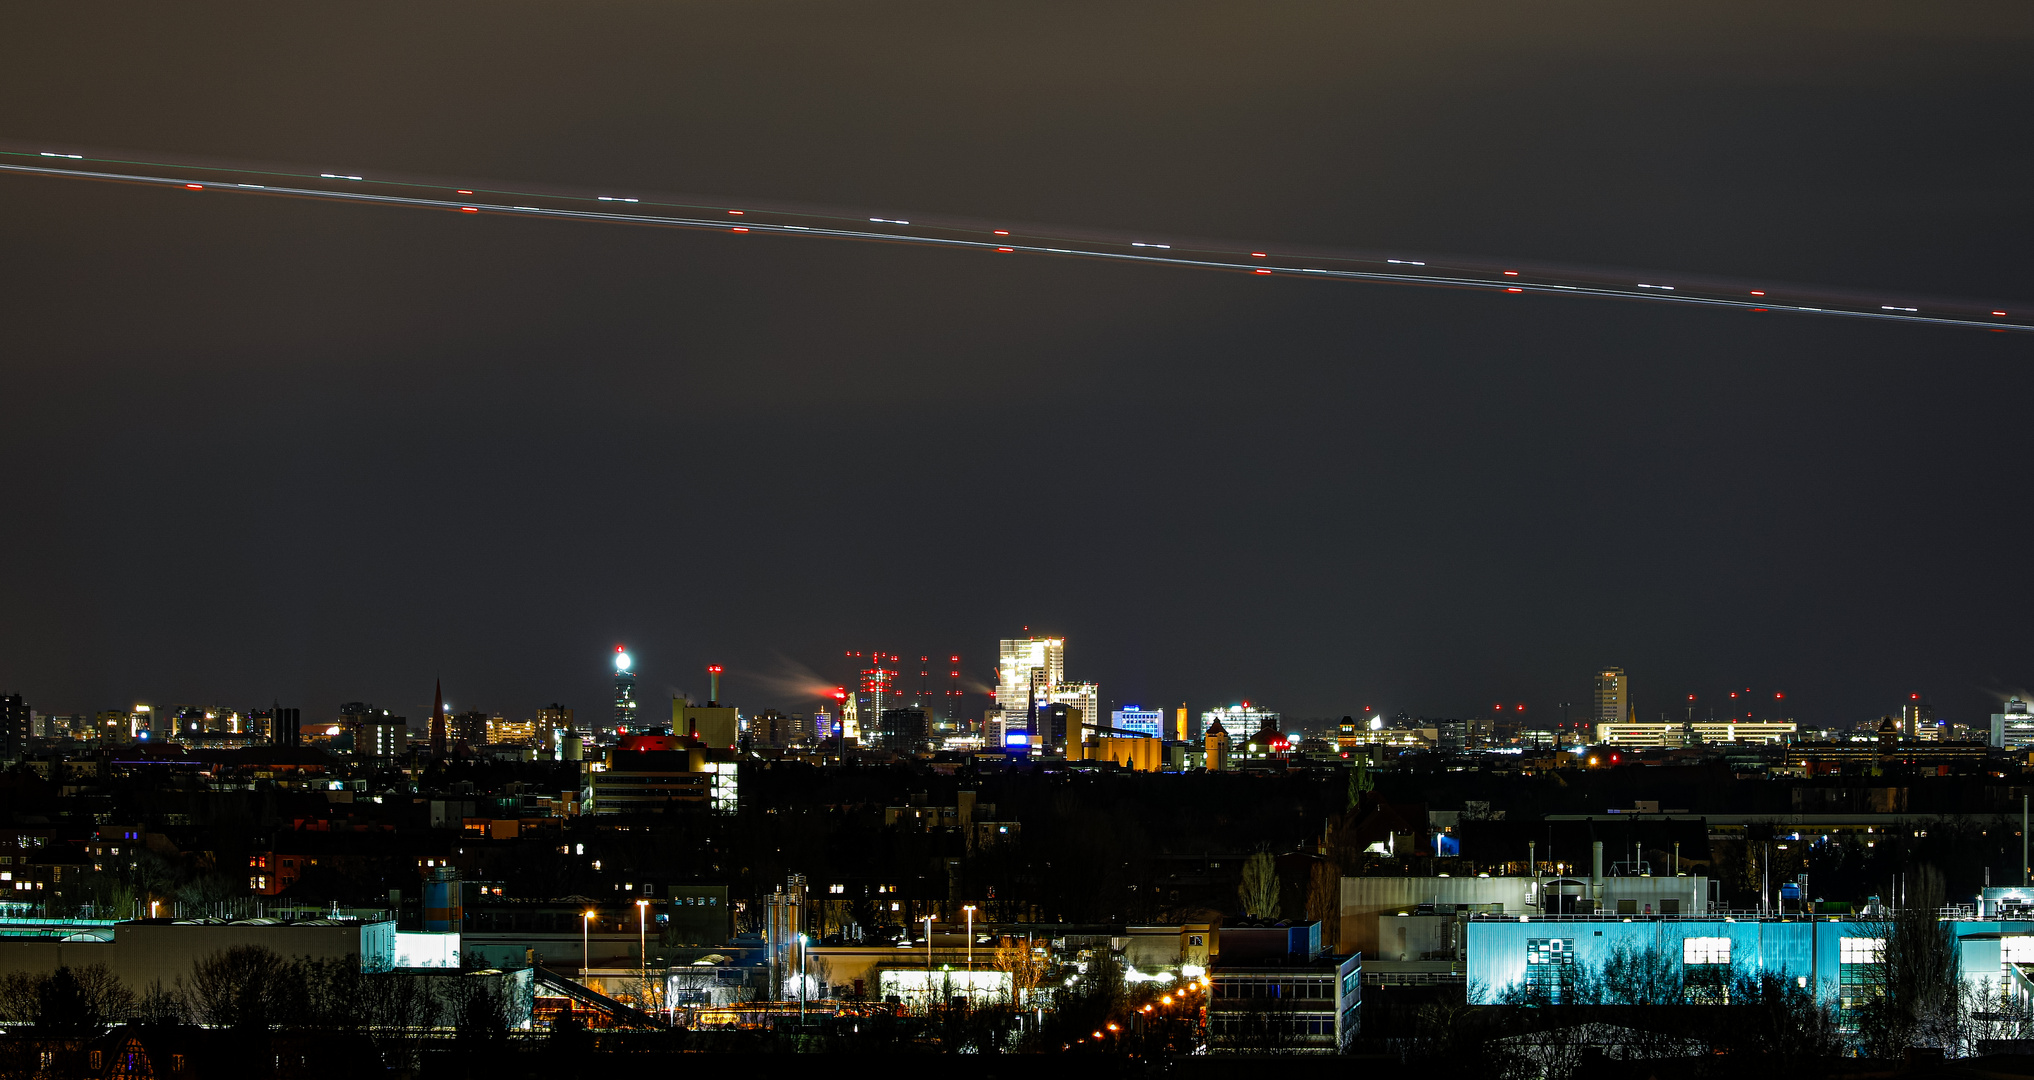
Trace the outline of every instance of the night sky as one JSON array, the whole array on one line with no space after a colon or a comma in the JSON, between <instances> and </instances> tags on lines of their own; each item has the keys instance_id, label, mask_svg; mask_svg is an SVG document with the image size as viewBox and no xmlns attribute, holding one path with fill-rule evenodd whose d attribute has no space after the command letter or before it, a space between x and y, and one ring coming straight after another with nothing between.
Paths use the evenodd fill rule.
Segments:
<instances>
[{"instance_id":1,"label":"night sky","mask_svg":"<svg viewBox=\"0 0 2034 1080\"><path fill-rule=\"evenodd\" d=\"M989 680L997 637L1065 634L1069 671L1120 703L1260 701L1298 717L1378 708L1434 716L1585 700L1596 664L1623 665L1648 719L1690 692L1784 691L1803 722L1872 719L1920 691L1949 718L1975 720L2034 681L2033 338L1618 302L1366 286L774 237L740 237L0 178L0 687L51 713L173 702L302 706L307 720L359 699L422 718L438 677L452 706L525 715L553 700L600 714L612 646L629 644L653 715L669 692L705 695L704 665L727 665L726 699L810 709L809 688L847 680L846 649L961 655L974 681ZM1461 253L2034 303L2033 9L2025 4L897 4L892 3L13 4L0 14L0 137L340 168L719 195L1233 239Z\"/></svg>"}]
</instances>

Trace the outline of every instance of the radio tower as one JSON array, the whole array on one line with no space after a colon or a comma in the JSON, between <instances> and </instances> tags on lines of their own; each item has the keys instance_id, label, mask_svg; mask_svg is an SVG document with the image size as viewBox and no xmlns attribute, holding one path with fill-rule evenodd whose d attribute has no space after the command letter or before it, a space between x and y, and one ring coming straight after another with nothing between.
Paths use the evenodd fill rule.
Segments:
<instances>
[{"instance_id":1,"label":"radio tower","mask_svg":"<svg viewBox=\"0 0 2034 1080\"><path fill-rule=\"evenodd\" d=\"M916 703L918 707L931 713L929 698L929 656L921 655L921 680Z\"/></svg>"},{"instance_id":2,"label":"radio tower","mask_svg":"<svg viewBox=\"0 0 2034 1080\"><path fill-rule=\"evenodd\" d=\"M956 726L960 694L959 683L959 657L956 653L950 657L951 670L949 688L947 692L946 719L950 727Z\"/></svg>"}]
</instances>

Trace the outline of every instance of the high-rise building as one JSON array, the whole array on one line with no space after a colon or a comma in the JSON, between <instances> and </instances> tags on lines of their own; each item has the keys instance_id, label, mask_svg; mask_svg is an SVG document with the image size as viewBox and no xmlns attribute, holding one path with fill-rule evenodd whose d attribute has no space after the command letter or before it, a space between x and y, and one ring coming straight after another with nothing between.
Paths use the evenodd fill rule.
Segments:
<instances>
[{"instance_id":1,"label":"high-rise building","mask_svg":"<svg viewBox=\"0 0 2034 1080\"><path fill-rule=\"evenodd\" d=\"M1160 710L1144 709L1134 704L1128 704L1121 709L1113 710L1110 736L1137 736L1162 739L1165 714Z\"/></svg>"},{"instance_id":2,"label":"high-rise building","mask_svg":"<svg viewBox=\"0 0 2034 1080\"><path fill-rule=\"evenodd\" d=\"M999 662L996 704L1002 716L1006 740L1019 732L1038 735L1046 731L1042 719L1045 709L1059 705L1078 712L1075 730L1056 732L1056 737L1040 740L1044 747L1079 745L1085 732L1101 727L1102 712L1098 683L1067 683L1064 668L1065 638L1002 639L999 643Z\"/></svg>"},{"instance_id":3,"label":"high-rise building","mask_svg":"<svg viewBox=\"0 0 2034 1080\"><path fill-rule=\"evenodd\" d=\"M487 734L490 717L484 712L475 710L462 713L453 718L450 726L454 743L471 747L484 745L488 742Z\"/></svg>"},{"instance_id":4,"label":"high-rise building","mask_svg":"<svg viewBox=\"0 0 2034 1080\"><path fill-rule=\"evenodd\" d=\"M925 708L914 706L885 709L880 715L879 746L894 753L908 754L925 748L930 738L930 720Z\"/></svg>"},{"instance_id":5,"label":"high-rise building","mask_svg":"<svg viewBox=\"0 0 2034 1080\"><path fill-rule=\"evenodd\" d=\"M2002 712L1991 714L1989 743L1992 747L2018 752L2034 748L2034 706L2016 696L2008 699L2003 705Z\"/></svg>"},{"instance_id":6,"label":"high-rise building","mask_svg":"<svg viewBox=\"0 0 2034 1080\"><path fill-rule=\"evenodd\" d=\"M295 747L302 745L301 720L301 710L297 708L275 706L270 713L270 739L277 746Z\"/></svg>"},{"instance_id":7,"label":"high-rise building","mask_svg":"<svg viewBox=\"0 0 2034 1080\"><path fill-rule=\"evenodd\" d=\"M519 744L526 745L536 741L538 724L535 720L514 721L508 720L499 713L489 718L487 726L486 741L491 744Z\"/></svg>"},{"instance_id":8,"label":"high-rise building","mask_svg":"<svg viewBox=\"0 0 2034 1080\"><path fill-rule=\"evenodd\" d=\"M1234 738L1236 733L1247 733L1269 725L1275 729L1281 724L1281 714L1244 701L1237 705L1207 711L1202 714L1200 733L1203 739L1210 730L1218 724Z\"/></svg>"},{"instance_id":9,"label":"high-rise building","mask_svg":"<svg viewBox=\"0 0 2034 1080\"><path fill-rule=\"evenodd\" d=\"M1034 740L1033 745L1048 751L1055 748L1079 748L1082 744L1082 730L1086 725L1086 718L1078 706L1058 702L1039 706L1035 715L1035 726L1030 730Z\"/></svg>"},{"instance_id":10,"label":"high-rise building","mask_svg":"<svg viewBox=\"0 0 2034 1080\"><path fill-rule=\"evenodd\" d=\"M635 724L637 715L636 678L632 668L632 659L623 646L617 644L613 658L614 666L613 693L614 699L613 725L615 733L637 731Z\"/></svg>"},{"instance_id":11,"label":"high-rise building","mask_svg":"<svg viewBox=\"0 0 2034 1080\"><path fill-rule=\"evenodd\" d=\"M869 654L868 666L859 673L854 713L862 743L869 743L879 727L883 712L904 704L897 690L897 681L899 657L893 654L874 652ZM858 657L863 654L850 654Z\"/></svg>"},{"instance_id":12,"label":"high-rise building","mask_svg":"<svg viewBox=\"0 0 2034 1080\"><path fill-rule=\"evenodd\" d=\"M1100 697L1098 683L1060 683L1048 689L1045 698L1046 702L1053 705L1063 705L1079 711L1080 719L1076 729L1067 731L1063 745L1079 745L1087 735L1094 734L1101 723Z\"/></svg>"},{"instance_id":13,"label":"high-rise building","mask_svg":"<svg viewBox=\"0 0 2034 1080\"><path fill-rule=\"evenodd\" d=\"M794 713L787 715L775 709L764 709L749 719L749 729L754 745L779 748L791 746L807 738L809 732L808 723L803 714Z\"/></svg>"},{"instance_id":14,"label":"high-rise building","mask_svg":"<svg viewBox=\"0 0 2034 1080\"><path fill-rule=\"evenodd\" d=\"M154 736L155 716L153 707L145 703L137 703L128 715L128 739L135 741L147 741Z\"/></svg>"},{"instance_id":15,"label":"high-rise building","mask_svg":"<svg viewBox=\"0 0 2034 1080\"><path fill-rule=\"evenodd\" d=\"M705 746L724 749L736 747L741 733L739 711L736 707L716 704L702 706L689 704L683 698L673 697L672 702L672 719L670 735L675 736L695 736Z\"/></svg>"},{"instance_id":16,"label":"high-rise building","mask_svg":"<svg viewBox=\"0 0 2034 1080\"><path fill-rule=\"evenodd\" d=\"M1038 705L1047 702L1046 692L1064 679L1064 638L1033 638L1004 639L999 642L999 662L996 704L1002 711L1007 730L1031 730L1031 714Z\"/></svg>"},{"instance_id":17,"label":"high-rise building","mask_svg":"<svg viewBox=\"0 0 2034 1080\"><path fill-rule=\"evenodd\" d=\"M22 695L17 693L0 698L0 757L17 760L25 751L31 737L32 711L26 704Z\"/></svg>"},{"instance_id":18,"label":"high-rise building","mask_svg":"<svg viewBox=\"0 0 2034 1080\"><path fill-rule=\"evenodd\" d=\"M1914 693L1903 706L1901 717L1901 730L1905 737L1927 741L1936 741L1940 736L1932 706L1924 703L1919 693Z\"/></svg>"},{"instance_id":19,"label":"high-rise building","mask_svg":"<svg viewBox=\"0 0 2034 1080\"><path fill-rule=\"evenodd\" d=\"M584 747L575 726L573 710L555 702L537 711L535 739L538 747L551 760L578 760L576 747ZM576 756L568 758L568 753Z\"/></svg>"},{"instance_id":20,"label":"high-rise building","mask_svg":"<svg viewBox=\"0 0 2034 1080\"><path fill-rule=\"evenodd\" d=\"M1622 668L1611 667L1598 670L1595 676L1595 721L1596 725L1628 723L1632 721L1628 677Z\"/></svg>"},{"instance_id":21,"label":"high-rise building","mask_svg":"<svg viewBox=\"0 0 2034 1080\"><path fill-rule=\"evenodd\" d=\"M356 757L364 761L386 762L401 757L407 745L408 731L407 718L392 715L385 711L365 719L353 727L353 746Z\"/></svg>"}]
</instances>

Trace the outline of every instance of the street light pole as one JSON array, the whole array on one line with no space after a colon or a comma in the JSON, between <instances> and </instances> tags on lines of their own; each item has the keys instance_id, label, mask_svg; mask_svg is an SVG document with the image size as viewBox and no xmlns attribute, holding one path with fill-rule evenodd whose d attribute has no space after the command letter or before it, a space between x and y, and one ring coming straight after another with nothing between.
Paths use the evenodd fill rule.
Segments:
<instances>
[{"instance_id":1,"label":"street light pole","mask_svg":"<svg viewBox=\"0 0 2034 1080\"><path fill-rule=\"evenodd\" d=\"M647 900L640 899L635 902L639 909L639 965L642 977L646 978L647 972L646 934Z\"/></svg>"},{"instance_id":2,"label":"street light pole","mask_svg":"<svg viewBox=\"0 0 2034 1080\"><path fill-rule=\"evenodd\" d=\"M800 1007L800 1032L804 1030L806 1022L806 955L807 939L805 934L801 932L797 935L800 957L799 1003Z\"/></svg>"},{"instance_id":3,"label":"street light pole","mask_svg":"<svg viewBox=\"0 0 2034 1080\"><path fill-rule=\"evenodd\" d=\"M964 905L963 910L966 915L967 922L966 961L968 996L970 1006L972 1006L972 992L973 988L972 945L973 941L972 924L972 917L977 908L973 905Z\"/></svg>"},{"instance_id":4,"label":"street light pole","mask_svg":"<svg viewBox=\"0 0 2034 1080\"><path fill-rule=\"evenodd\" d=\"M933 944L931 934L931 924L936 918L936 914L929 914L924 920L926 927L927 961L927 979L926 990L929 1010L932 998Z\"/></svg>"},{"instance_id":5,"label":"street light pole","mask_svg":"<svg viewBox=\"0 0 2034 1080\"><path fill-rule=\"evenodd\" d=\"M582 984L585 980L587 970L590 966L590 922L594 915L593 911L589 910L583 913L582 924L582 967L580 971Z\"/></svg>"}]
</instances>

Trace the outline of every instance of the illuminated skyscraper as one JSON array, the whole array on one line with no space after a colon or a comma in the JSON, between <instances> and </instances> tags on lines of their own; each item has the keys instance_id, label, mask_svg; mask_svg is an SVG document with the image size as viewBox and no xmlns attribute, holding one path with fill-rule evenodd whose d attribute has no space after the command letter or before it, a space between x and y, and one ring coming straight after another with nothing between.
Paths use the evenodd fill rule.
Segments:
<instances>
[{"instance_id":1,"label":"illuminated skyscraper","mask_svg":"<svg viewBox=\"0 0 2034 1080\"><path fill-rule=\"evenodd\" d=\"M896 685L899 656L875 652L869 654L869 666L859 673L859 683L854 702L858 736L864 744L871 741L881 721L883 712L905 704L899 697Z\"/></svg>"},{"instance_id":2,"label":"illuminated skyscraper","mask_svg":"<svg viewBox=\"0 0 2034 1080\"><path fill-rule=\"evenodd\" d=\"M634 732L637 715L636 677L632 669L632 659L623 646L617 644L614 656L614 706L613 723L615 732Z\"/></svg>"},{"instance_id":3,"label":"illuminated skyscraper","mask_svg":"<svg viewBox=\"0 0 2034 1080\"><path fill-rule=\"evenodd\" d=\"M1032 713L1040 705L1048 703L1047 691L1062 680L1064 672L1064 638L1002 639L999 644L1000 659L996 703L1002 712L1006 730L1032 730Z\"/></svg>"},{"instance_id":4,"label":"illuminated skyscraper","mask_svg":"<svg viewBox=\"0 0 2034 1080\"><path fill-rule=\"evenodd\" d=\"M1595 674L1595 720L1597 724L1631 722L1631 716L1628 677L1622 668L1603 668Z\"/></svg>"},{"instance_id":5,"label":"illuminated skyscraper","mask_svg":"<svg viewBox=\"0 0 2034 1080\"><path fill-rule=\"evenodd\" d=\"M1248 733L1267 726L1275 728L1281 723L1281 714L1244 701L1240 704L1206 711L1201 716L1201 735L1204 740L1217 726L1230 733L1231 739L1246 737Z\"/></svg>"},{"instance_id":6,"label":"illuminated skyscraper","mask_svg":"<svg viewBox=\"0 0 2034 1080\"><path fill-rule=\"evenodd\" d=\"M1079 710L1081 727L1094 728L1107 724L1102 712L1098 683L1066 683L1064 668L1065 638L1001 639L996 702L1003 718L1005 732L1042 733L1043 726L1032 721L1046 709L1057 704ZM1062 733L1066 743L1077 744L1082 736L1077 730ZM1066 745L1056 741L1049 745Z\"/></svg>"}]
</instances>

